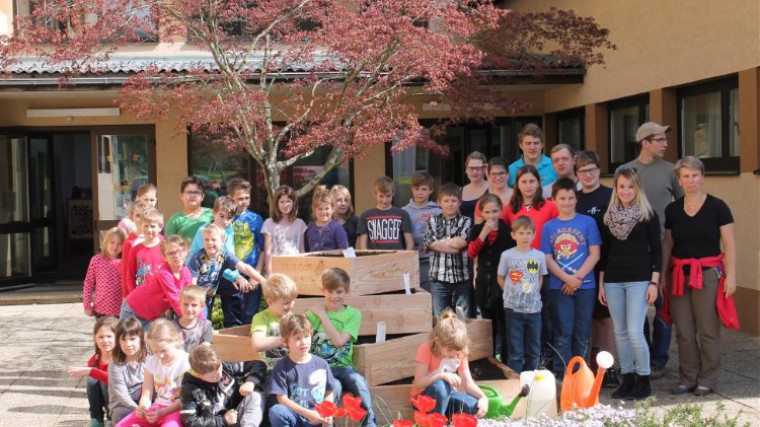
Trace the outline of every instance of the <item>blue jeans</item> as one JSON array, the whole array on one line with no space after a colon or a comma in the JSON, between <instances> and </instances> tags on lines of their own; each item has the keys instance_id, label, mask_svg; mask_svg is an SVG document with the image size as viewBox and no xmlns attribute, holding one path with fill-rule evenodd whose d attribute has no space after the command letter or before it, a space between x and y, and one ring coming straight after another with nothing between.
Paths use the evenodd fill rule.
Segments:
<instances>
[{"instance_id":1,"label":"blue jeans","mask_svg":"<svg viewBox=\"0 0 760 427\"><path fill-rule=\"evenodd\" d=\"M304 417L295 413L283 404L276 404L270 408L268 412L269 416L269 420L271 427L293 427L322 426L310 424L308 420Z\"/></svg>"},{"instance_id":2,"label":"blue jeans","mask_svg":"<svg viewBox=\"0 0 760 427\"><path fill-rule=\"evenodd\" d=\"M433 411L445 415L450 419L453 414L460 413L465 413L473 415L477 413L478 408L476 398L465 393L457 391L451 387L449 383L441 379L433 382L421 393L435 399L436 405Z\"/></svg>"},{"instance_id":3,"label":"blue jeans","mask_svg":"<svg viewBox=\"0 0 760 427\"><path fill-rule=\"evenodd\" d=\"M649 352L644 335L642 326L645 321L648 307L646 300L647 289L649 285L649 281L639 281L641 282L609 283L605 284L607 303L613 323L617 352L622 374L635 373L639 375L650 375L650 367Z\"/></svg>"},{"instance_id":4,"label":"blue jeans","mask_svg":"<svg viewBox=\"0 0 760 427\"><path fill-rule=\"evenodd\" d=\"M539 369L540 361L540 348L541 316L540 312L536 313L523 313L517 312L505 307L505 313L508 341L508 353L507 366L517 373L520 373L525 370L532 370Z\"/></svg>"},{"instance_id":5,"label":"blue jeans","mask_svg":"<svg viewBox=\"0 0 760 427\"><path fill-rule=\"evenodd\" d=\"M460 308L467 317L470 317L471 304L473 291L472 283L470 280L454 283L447 283L430 279L430 291L432 298L432 302L433 316L436 317L447 308L456 311L456 308Z\"/></svg>"},{"instance_id":6,"label":"blue jeans","mask_svg":"<svg viewBox=\"0 0 760 427\"><path fill-rule=\"evenodd\" d=\"M590 350L590 332L592 316L597 293L596 287L592 289L579 289L572 295L564 295L560 289L550 289L554 331L554 346L558 354L554 359L554 370L557 377L562 378L565 372L565 366L573 356L581 356L588 362Z\"/></svg>"},{"instance_id":7,"label":"blue jeans","mask_svg":"<svg viewBox=\"0 0 760 427\"><path fill-rule=\"evenodd\" d=\"M119 320L122 320L128 317L132 316L140 322L144 329L146 334L150 326L151 322L142 318L136 314L128 304L125 299L122 304L120 313Z\"/></svg>"},{"instance_id":8,"label":"blue jeans","mask_svg":"<svg viewBox=\"0 0 760 427\"><path fill-rule=\"evenodd\" d=\"M544 276L544 286L540 289L542 302L541 319L541 357L544 362L545 360L547 369L551 369L553 361L556 357L551 346L554 341L554 334L552 314L552 301L550 295L548 284L549 280L549 276Z\"/></svg>"},{"instance_id":9,"label":"blue jeans","mask_svg":"<svg viewBox=\"0 0 760 427\"><path fill-rule=\"evenodd\" d=\"M86 383L86 392L89 405L90 418L96 420L103 421L108 414L109 398L106 385L95 379L88 377Z\"/></svg>"},{"instance_id":10,"label":"blue jeans","mask_svg":"<svg viewBox=\"0 0 760 427\"><path fill-rule=\"evenodd\" d=\"M223 326L226 328L251 323L251 318L247 323L243 320L245 308L245 295L254 293L255 291L245 294L236 289L232 283L222 278L217 289L217 294L221 299L221 306L223 313ZM257 312L261 296L260 285L257 289L259 296L258 303L254 302L257 307L253 314ZM209 311L213 305L213 298L211 304L206 306ZM208 319L212 318L209 315Z\"/></svg>"},{"instance_id":11,"label":"blue jeans","mask_svg":"<svg viewBox=\"0 0 760 427\"><path fill-rule=\"evenodd\" d=\"M644 327L644 334L650 353L650 363L653 368L664 368L667 364L669 360L669 350L671 342L672 330L672 326L667 324L661 316L660 311L664 303L663 295L659 295L655 303L655 315L653 321L653 327L650 341L650 332L649 323L645 318Z\"/></svg>"},{"instance_id":12,"label":"blue jeans","mask_svg":"<svg viewBox=\"0 0 760 427\"><path fill-rule=\"evenodd\" d=\"M343 391L347 392L354 396L359 396L362 402L360 406L368 412L362 421L361 426L376 426L376 418L372 408L372 403L371 396L366 381L363 376L350 367L344 366L331 367L331 371L336 381L333 392L335 402L340 402Z\"/></svg>"}]
</instances>

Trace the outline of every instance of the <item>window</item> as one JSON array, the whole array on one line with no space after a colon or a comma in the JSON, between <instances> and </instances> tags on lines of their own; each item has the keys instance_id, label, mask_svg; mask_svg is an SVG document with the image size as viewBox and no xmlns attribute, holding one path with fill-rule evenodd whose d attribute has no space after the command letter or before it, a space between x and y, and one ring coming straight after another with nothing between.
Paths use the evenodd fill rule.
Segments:
<instances>
[{"instance_id":1,"label":"window","mask_svg":"<svg viewBox=\"0 0 760 427\"><path fill-rule=\"evenodd\" d=\"M700 158L705 164L707 170L714 172L739 172L739 158L740 140L739 136L738 81L736 77L715 82L685 88L678 90L680 150L680 155L693 155Z\"/></svg>"},{"instance_id":2,"label":"window","mask_svg":"<svg viewBox=\"0 0 760 427\"><path fill-rule=\"evenodd\" d=\"M580 108L557 113L557 142L566 144L571 146L576 153L585 148L585 109Z\"/></svg>"},{"instance_id":3,"label":"window","mask_svg":"<svg viewBox=\"0 0 760 427\"><path fill-rule=\"evenodd\" d=\"M612 171L622 164L632 160L638 156L639 148L635 136L638 127L643 123L649 121L649 104L647 95L643 95L610 102L608 106L610 151L609 153L610 169Z\"/></svg>"}]
</instances>

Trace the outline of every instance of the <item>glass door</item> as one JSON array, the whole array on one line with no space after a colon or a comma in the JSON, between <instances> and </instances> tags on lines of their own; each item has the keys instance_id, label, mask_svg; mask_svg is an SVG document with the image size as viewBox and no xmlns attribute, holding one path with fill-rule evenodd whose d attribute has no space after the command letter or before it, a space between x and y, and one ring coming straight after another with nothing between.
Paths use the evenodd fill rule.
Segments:
<instances>
[{"instance_id":1,"label":"glass door","mask_svg":"<svg viewBox=\"0 0 760 427\"><path fill-rule=\"evenodd\" d=\"M28 139L29 143L29 188L33 189L29 194L30 222L32 227L31 238L31 247L32 263L35 273L54 271L57 267L56 241L57 237L56 228L57 212L55 200L54 173L53 148L51 135L30 135Z\"/></svg>"},{"instance_id":2,"label":"glass door","mask_svg":"<svg viewBox=\"0 0 760 427\"><path fill-rule=\"evenodd\" d=\"M0 281L11 279L29 277L31 273L30 254L30 237L31 227L29 223L28 185L27 174L27 141L25 137L10 135L0 135Z\"/></svg>"}]
</instances>

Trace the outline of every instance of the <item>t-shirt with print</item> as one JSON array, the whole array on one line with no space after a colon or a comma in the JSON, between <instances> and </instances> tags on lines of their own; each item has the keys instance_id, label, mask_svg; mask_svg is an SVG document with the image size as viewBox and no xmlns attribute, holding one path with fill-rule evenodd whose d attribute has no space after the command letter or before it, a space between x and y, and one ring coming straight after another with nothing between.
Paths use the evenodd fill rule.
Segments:
<instances>
[{"instance_id":1,"label":"t-shirt with print","mask_svg":"<svg viewBox=\"0 0 760 427\"><path fill-rule=\"evenodd\" d=\"M215 294L223 273L226 269L235 270L236 265L240 262L234 254L229 253L225 250L220 251L216 258L212 259L207 256L205 249L201 249L186 263L194 278L197 278L197 285L203 288L207 293L207 298L213 298Z\"/></svg>"},{"instance_id":2,"label":"t-shirt with print","mask_svg":"<svg viewBox=\"0 0 760 427\"><path fill-rule=\"evenodd\" d=\"M202 225L198 230L189 248L186 263L198 252L203 249L203 232L211 222L210 223ZM234 233L231 225L225 228L225 237L223 245L225 250L229 253L234 253L235 249L234 242Z\"/></svg>"},{"instance_id":3,"label":"t-shirt with print","mask_svg":"<svg viewBox=\"0 0 760 427\"><path fill-rule=\"evenodd\" d=\"M542 231L541 249L544 253L552 256L565 273L575 275L590 254L590 246L600 246L602 242L599 230L594 219L586 215L576 213L572 219L567 220L553 219L545 224ZM593 289L597 287L593 268L584 276L580 289ZM563 283L561 279L551 273L550 278L550 289L560 289Z\"/></svg>"},{"instance_id":4,"label":"t-shirt with print","mask_svg":"<svg viewBox=\"0 0 760 427\"><path fill-rule=\"evenodd\" d=\"M255 332L263 332L266 337L281 336L280 331L280 324L281 318L274 315L269 308L259 312L253 317L251 325L251 335ZM259 352L259 358L264 361L271 370L279 360L288 355L288 348L281 346L264 352Z\"/></svg>"},{"instance_id":5,"label":"t-shirt with print","mask_svg":"<svg viewBox=\"0 0 760 427\"><path fill-rule=\"evenodd\" d=\"M528 251L521 251L516 248L505 250L501 255L497 273L500 276L505 276L503 297L504 307L520 313L539 313L543 307L540 294L540 277L547 274L545 253L532 248Z\"/></svg>"},{"instance_id":6,"label":"t-shirt with print","mask_svg":"<svg viewBox=\"0 0 760 427\"><path fill-rule=\"evenodd\" d=\"M426 341L418 347L415 359L415 362L424 364L427 368L426 373L449 372L456 372L461 376L465 370L469 370L468 361L466 357L458 358L447 358L433 354L431 348L431 341ZM423 390L412 385L411 396L413 397L421 393Z\"/></svg>"},{"instance_id":7,"label":"t-shirt with print","mask_svg":"<svg viewBox=\"0 0 760 427\"><path fill-rule=\"evenodd\" d=\"M154 403L158 405L168 406L179 399L183 374L190 369L188 354L184 351L179 350L174 363L169 366L164 366L158 357L154 355L148 356L145 363L145 371L153 375L155 395Z\"/></svg>"},{"instance_id":8,"label":"t-shirt with print","mask_svg":"<svg viewBox=\"0 0 760 427\"><path fill-rule=\"evenodd\" d=\"M323 401L328 391L333 391L334 378L326 361L315 355L309 355L309 360L302 363L295 363L289 357L285 357L278 362L272 371L271 379L267 388L267 393L277 395L284 395L303 408L312 409Z\"/></svg>"},{"instance_id":9,"label":"t-shirt with print","mask_svg":"<svg viewBox=\"0 0 760 427\"><path fill-rule=\"evenodd\" d=\"M236 217L232 224L234 234L235 256L240 260L255 268L257 265L259 257L264 248L264 239L262 233L263 220L261 216L246 209L244 212Z\"/></svg>"},{"instance_id":10,"label":"t-shirt with print","mask_svg":"<svg viewBox=\"0 0 760 427\"><path fill-rule=\"evenodd\" d=\"M294 255L300 253L301 244L307 225L302 219L298 218L289 223L285 224L284 221L277 223L273 219L269 218L264 221L260 234L271 236L272 256L287 255Z\"/></svg>"},{"instance_id":11,"label":"t-shirt with print","mask_svg":"<svg viewBox=\"0 0 760 427\"><path fill-rule=\"evenodd\" d=\"M202 343L213 343L213 329L212 324L208 319L198 318L196 323L194 326L186 328L181 325L178 319L173 320L175 324L182 336L185 350L189 352L195 346Z\"/></svg>"},{"instance_id":12,"label":"t-shirt with print","mask_svg":"<svg viewBox=\"0 0 760 427\"><path fill-rule=\"evenodd\" d=\"M404 233L412 233L411 221L407 212L400 208L393 206L386 210L381 210L376 208L372 208L366 211L361 214L358 226L357 235L367 234L367 249L386 250L406 250Z\"/></svg>"},{"instance_id":13,"label":"t-shirt with print","mask_svg":"<svg viewBox=\"0 0 760 427\"><path fill-rule=\"evenodd\" d=\"M340 333L345 333L349 334L351 338L341 347L336 347L328 335L325 326L317 315L310 311L306 313L306 316L311 323L314 330L311 351L314 354L326 360L331 367L338 366L344 366L353 367L352 357L353 353L353 344L358 338L362 315L360 311L355 308L346 305L342 311L327 311L327 315L335 329Z\"/></svg>"}]
</instances>

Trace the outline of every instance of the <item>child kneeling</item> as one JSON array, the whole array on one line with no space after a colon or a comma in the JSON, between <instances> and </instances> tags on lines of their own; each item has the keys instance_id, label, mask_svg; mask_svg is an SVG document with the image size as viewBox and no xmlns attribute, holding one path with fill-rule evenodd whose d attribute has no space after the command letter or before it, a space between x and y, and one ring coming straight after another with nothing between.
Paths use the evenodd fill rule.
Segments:
<instances>
[{"instance_id":1,"label":"child kneeling","mask_svg":"<svg viewBox=\"0 0 760 427\"><path fill-rule=\"evenodd\" d=\"M215 426L230 425L245 427L259 427L262 419L262 386L266 373L266 365L260 361L237 363L222 362L215 350L208 345L196 345L189 354L190 369L184 376L181 389L181 407L180 414L183 425L189 427L215 425ZM243 379L243 383L239 385L239 379Z\"/></svg>"},{"instance_id":2,"label":"child kneeling","mask_svg":"<svg viewBox=\"0 0 760 427\"><path fill-rule=\"evenodd\" d=\"M414 399L421 394L431 397L437 402L433 411L445 415L449 418L455 413L465 413L481 417L485 415L488 409L488 399L471 377L467 356L469 341L465 324L451 311L447 309L438 317L428 341L419 346L415 360L416 364L414 380L412 386L411 397Z\"/></svg>"}]
</instances>

